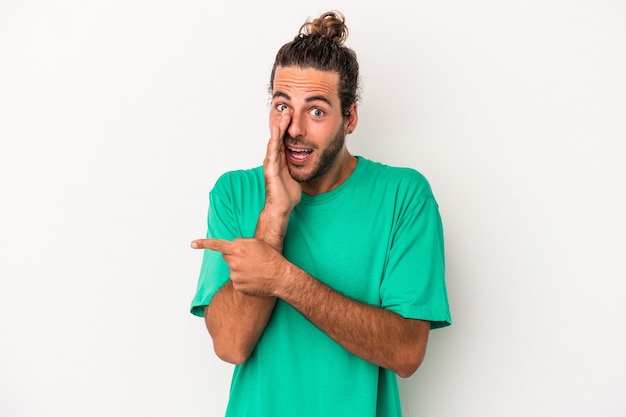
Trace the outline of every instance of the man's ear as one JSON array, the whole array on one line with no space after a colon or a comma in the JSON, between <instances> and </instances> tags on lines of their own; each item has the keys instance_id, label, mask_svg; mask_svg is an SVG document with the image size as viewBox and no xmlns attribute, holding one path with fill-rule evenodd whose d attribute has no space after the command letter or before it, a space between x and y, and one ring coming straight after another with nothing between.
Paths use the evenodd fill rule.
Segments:
<instances>
[{"instance_id":1,"label":"man's ear","mask_svg":"<svg viewBox=\"0 0 626 417\"><path fill-rule=\"evenodd\" d=\"M346 117L345 122L345 128L344 132L345 134L349 134L353 133L357 126L358 122L358 113L357 106L354 102L350 107L348 116Z\"/></svg>"}]
</instances>

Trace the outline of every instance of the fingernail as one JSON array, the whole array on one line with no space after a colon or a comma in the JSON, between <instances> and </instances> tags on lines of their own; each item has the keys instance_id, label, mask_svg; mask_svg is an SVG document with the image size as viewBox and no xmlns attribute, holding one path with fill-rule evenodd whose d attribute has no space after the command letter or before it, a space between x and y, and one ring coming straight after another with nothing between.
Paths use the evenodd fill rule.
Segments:
<instances>
[{"instance_id":1,"label":"fingernail","mask_svg":"<svg viewBox=\"0 0 626 417\"><path fill-rule=\"evenodd\" d=\"M198 247L197 243L194 241L192 242L191 243L191 247L195 249L199 248Z\"/></svg>"}]
</instances>

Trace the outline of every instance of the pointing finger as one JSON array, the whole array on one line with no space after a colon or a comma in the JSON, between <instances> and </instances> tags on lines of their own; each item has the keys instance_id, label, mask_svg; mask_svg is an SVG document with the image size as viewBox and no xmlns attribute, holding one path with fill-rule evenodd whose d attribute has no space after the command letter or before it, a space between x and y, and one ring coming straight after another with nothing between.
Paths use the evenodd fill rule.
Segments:
<instances>
[{"instance_id":1,"label":"pointing finger","mask_svg":"<svg viewBox=\"0 0 626 417\"><path fill-rule=\"evenodd\" d=\"M191 247L195 249L207 249L217 251L223 254L229 254L232 244L233 243L227 240L217 239L198 239L191 242Z\"/></svg>"}]
</instances>

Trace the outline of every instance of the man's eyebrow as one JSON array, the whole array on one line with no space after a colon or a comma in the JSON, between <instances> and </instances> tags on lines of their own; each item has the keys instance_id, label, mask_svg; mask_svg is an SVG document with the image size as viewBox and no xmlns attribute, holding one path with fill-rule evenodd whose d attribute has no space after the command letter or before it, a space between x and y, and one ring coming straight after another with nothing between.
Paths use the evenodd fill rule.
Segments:
<instances>
[{"instance_id":1,"label":"man's eyebrow","mask_svg":"<svg viewBox=\"0 0 626 417\"><path fill-rule=\"evenodd\" d=\"M274 98L274 99L278 97L285 98L285 99L290 101L291 99L291 97L286 93L279 91L278 91L274 93L272 97Z\"/></svg>"},{"instance_id":2,"label":"man's eyebrow","mask_svg":"<svg viewBox=\"0 0 626 417\"><path fill-rule=\"evenodd\" d=\"M332 104L330 100L326 97L322 95L314 95L316 96L311 96L306 98L305 101L308 103L318 101L322 101L326 103L332 108ZM278 91L273 94L273 99L278 98L278 97L283 98L289 101L291 100L291 98L287 93L280 91Z\"/></svg>"},{"instance_id":3,"label":"man's eyebrow","mask_svg":"<svg viewBox=\"0 0 626 417\"><path fill-rule=\"evenodd\" d=\"M332 107L332 104L329 99L322 95L319 95L315 96L307 97L306 102L322 101L326 103L331 107Z\"/></svg>"}]
</instances>

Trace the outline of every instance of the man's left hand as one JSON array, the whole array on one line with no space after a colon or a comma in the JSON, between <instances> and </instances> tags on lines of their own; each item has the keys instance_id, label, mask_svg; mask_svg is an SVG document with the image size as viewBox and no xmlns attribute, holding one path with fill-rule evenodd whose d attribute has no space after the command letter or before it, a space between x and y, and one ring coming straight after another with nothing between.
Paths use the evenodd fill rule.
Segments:
<instances>
[{"instance_id":1,"label":"man's left hand","mask_svg":"<svg viewBox=\"0 0 626 417\"><path fill-rule=\"evenodd\" d=\"M239 238L232 241L217 239L202 239L194 240L190 245L195 249L207 249L221 252L223 258L230 267L230 278L235 289L248 295L259 296L275 296L279 287L285 281L280 278L285 277L291 264L276 250L262 240L253 238L246 239Z\"/></svg>"}]
</instances>

